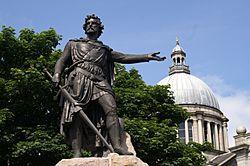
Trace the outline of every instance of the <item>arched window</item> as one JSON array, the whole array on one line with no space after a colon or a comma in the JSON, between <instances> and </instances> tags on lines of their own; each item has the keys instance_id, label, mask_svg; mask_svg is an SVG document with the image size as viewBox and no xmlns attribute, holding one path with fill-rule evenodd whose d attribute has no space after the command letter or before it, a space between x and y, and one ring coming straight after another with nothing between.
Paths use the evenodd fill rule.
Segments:
<instances>
[{"instance_id":1,"label":"arched window","mask_svg":"<svg viewBox=\"0 0 250 166\"><path fill-rule=\"evenodd\" d=\"M182 57L182 64L184 64L184 57Z\"/></svg>"},{"instance_id":2,"label":"arched window","mask_svg":"<svg viewBox=\"0 0 250 166\"><path fill-rule=\"evenodd\" d=\"M180 58L178 56L177 60L177 64L180 64Z\"/></svg>"}]
</instances>

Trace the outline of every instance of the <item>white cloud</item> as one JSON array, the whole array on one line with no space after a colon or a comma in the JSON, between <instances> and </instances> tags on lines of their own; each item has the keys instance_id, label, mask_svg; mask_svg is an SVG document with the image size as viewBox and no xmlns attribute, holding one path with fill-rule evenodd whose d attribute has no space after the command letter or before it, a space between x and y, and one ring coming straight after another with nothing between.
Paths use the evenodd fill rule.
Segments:
<instances>
[{"instance_id":1,"label":"white cloud","mask_svg":"<svg viewBox=\"0 0 250 166\"><path fill-rule=\"evenodd\" d=\"M217 95L217 98L219 102L221 109L221 110L226 116L229 120L228 125L228 130L230 146L232 146L234 145L234 141L233 136L236 135L236 128L240 126L245 126L249 131L250 129L250 125L249 121L250 113L250 92L247 93L243 92L239 92L229 96L223 96Z\"/></svg>"},{"instance_id":2,"label":"white cloud","mask_svg":"<svg viewBox=\"0 0 250 166\"><path fill-rule=\"evenodd\" d=\"M218 100L220 107L220 109L229 120L228 125L228 133L229 143L230 147L235 145L233 137L234 136L236 135L236 128L240 126L245 126L250 132L250 124L249 120L250 116L250 91L243 90L231 87L231 86L226 84L220 77L216 76L207 76L202 78L209 86L214 92L215 95Z\"/></svg>"}]
</instances>

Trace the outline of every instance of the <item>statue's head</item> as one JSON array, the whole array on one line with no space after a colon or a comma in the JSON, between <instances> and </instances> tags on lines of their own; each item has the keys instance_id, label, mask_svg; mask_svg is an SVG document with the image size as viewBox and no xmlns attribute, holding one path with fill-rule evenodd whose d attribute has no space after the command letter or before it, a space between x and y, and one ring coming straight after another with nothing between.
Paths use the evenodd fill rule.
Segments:
<instances>
[{"instance_id":1,"label":"statue's head","mask_svg":"<svg viewBox=\"0 0 250 166\"><path fill-rule=\"evenodd\" d=\"M94 14L90 15L87 15L87 18L86 16L85 21L83 25L83 28L85 32L85 34L98 33L98 38L101 35L104 28L104 26L103 26L101 21L99 17Z\"/></svg>"}]
</instances>

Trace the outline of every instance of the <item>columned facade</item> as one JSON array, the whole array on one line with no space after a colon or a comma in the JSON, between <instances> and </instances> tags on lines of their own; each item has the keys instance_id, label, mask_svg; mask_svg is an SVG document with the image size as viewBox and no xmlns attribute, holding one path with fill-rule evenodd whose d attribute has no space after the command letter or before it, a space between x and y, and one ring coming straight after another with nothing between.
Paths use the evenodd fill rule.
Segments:
<instances>
[{"instance_id":1,"label":"columned facade","mask_svg":"<svg viewBox=\"0 0 250 166\"><path fill-rule=\"evenodd\" d=\"M183 106L187 111L191 113L191 115L189 119L185 121L181 126L180 124L179 135L181 131L182 132L181 136L182 138L182 142L183 142L187 143L191 141L196 142L202 144L205 142L208 142L212 144L214 148L215 149L219 151L228 151L227 125L227 120L220 111L216 110L211 111L211 108L203 106L196 107L188 105L183 105ZM217 114L214 113L217 112Z\"/></svg>"}]
</instances>

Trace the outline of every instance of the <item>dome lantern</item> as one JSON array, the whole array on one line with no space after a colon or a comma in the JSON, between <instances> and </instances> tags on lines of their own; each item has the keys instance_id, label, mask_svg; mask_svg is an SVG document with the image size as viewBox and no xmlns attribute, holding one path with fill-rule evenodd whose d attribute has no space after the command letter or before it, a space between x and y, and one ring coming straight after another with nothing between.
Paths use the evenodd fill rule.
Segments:
<instances>
[{"instance_id":1,"label":"dome lantern","mask_svg":"<svg viewBox=\"0 0 250 166\"><path fill-rule=\"evenodd\" d=\"M186 53L184 51L180 46L180 43L178 38L176 38L176 45L172 52L171 56L172 60L172 66L171 66L169 71L169 75L171 75L175 73L185 73L190 74L189 66L185 64Z\"/></svg>"}]
</instances>

